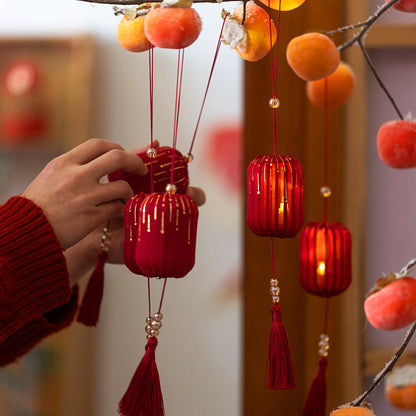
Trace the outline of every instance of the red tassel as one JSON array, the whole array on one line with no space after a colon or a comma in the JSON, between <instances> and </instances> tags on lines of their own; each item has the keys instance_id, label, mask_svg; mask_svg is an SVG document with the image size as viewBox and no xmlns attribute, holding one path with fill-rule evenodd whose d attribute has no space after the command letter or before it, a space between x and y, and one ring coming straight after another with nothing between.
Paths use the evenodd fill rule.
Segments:
<instances>
[{"instance_id":1,"label":"red tassel","mask_svg":"<svg viewBox=\"0 0 416 416\"><path fill-rule=\"evenodd\" d=\"M308 395L303 411L302 416L325 416L326 408L326 379L325 374L328 361L326 357L321 357L319 361L319 368L317 373L313 381L310 389Z\"/></svg>"},{"instance_id":2,"label":"red tassel","mask_svg":"<svg viewBox=\"0 0 416 416\"><path fill-rule=\"evenodd\" d=\"M155 351L157 344L157 337L150 337L145 348L146 351L135 373L125 394L119 404L119 413L124 416L164 416L164 410L163 399L160 384L159 376L155 360Z\"/></svg>"},{"instance_id":3,"label":"red tassel","mask_svg":"<svg viewBox=\"0 0 416 416\"><path fill-rule=\"evenodd\" d=\"M108 251L102 250L98 255L98 256L95 268L91 276L84 295L77 319L78 322L88 326L96 326L99 318L100 308L103 294L104 284L104 266L108 257Z\"/></svg>"},{"instance_id":4,"label":"red tassel","mask_svg":"<svg viewBox=\"0 0 416 416\"><path fill-rule=\"evenodd\" d=\"M294 374L286 332L281 319L281 307L277 304L273 304L271 310L273 319L269 341L269 389L281 390L286 389L291 389L295 388Z\"/></svg>"}]
</instances>

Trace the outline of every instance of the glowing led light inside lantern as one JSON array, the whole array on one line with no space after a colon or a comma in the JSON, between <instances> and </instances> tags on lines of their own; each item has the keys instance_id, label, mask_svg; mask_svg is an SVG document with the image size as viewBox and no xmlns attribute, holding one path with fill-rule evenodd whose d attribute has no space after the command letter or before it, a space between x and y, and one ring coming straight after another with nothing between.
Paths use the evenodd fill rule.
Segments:
<instances>
[{"instance_id":1,"label":"glowing led light inside lantern","mask_svg":"<svg viewBox=\"0 0 416 416\"><path fill-rule=\"evenodd\" d=\"M248 199L247 204L247 223L250 229L257 235L284 238L295 237L303 224L303 169L300 163L296 158L286 155L261 155L250 162L247 172Z\"/></svg>"},{"instance_id":2,"label":"glowing led light inside lantern","mask_svg":"<svg viewBox=\"0 0 416 416\"><path fill-rule=\"evenodd\" d=\"M348 229L342 223L312 222L305 227L300 234L300 281L304 289L309 293L323 297L331 297L342 293L348 288L351 282L351 235Z\"/></svg>"},{"instance_id":3,"label":"glowing led light inside lantern","mask_svg":"<svg viewBox=\"0 0 416 416\"><path fill-rule=\"evenodd\" d=\"M279 10L279 3L281 11L289 11L295 9L300 6L306 1L304 0L260 0L261 2L267 6L271 5L270 6L272 9Z\"/></svg>"}]
</instances>

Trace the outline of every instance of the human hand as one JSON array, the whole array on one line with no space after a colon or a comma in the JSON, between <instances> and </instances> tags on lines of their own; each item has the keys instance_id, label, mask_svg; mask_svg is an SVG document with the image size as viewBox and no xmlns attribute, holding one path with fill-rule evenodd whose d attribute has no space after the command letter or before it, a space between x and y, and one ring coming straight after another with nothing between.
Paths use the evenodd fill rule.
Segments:
<instances>
[{"instance_id":1,"label":"human hand","mask_svg":"<svg viewBox=\"0 0 416 416\"><path fill-rule=\"evenodd\" d=\"M109 141L98 139L90 139L72 150L52 160L46 166L27 188L22 196L29 199L41 208L53 228L62 247L66 249L77 243L101 225L110 219L122 216L125 202L133 195L133 191L125 181L117 181L101 184L100 179L109 173L119 169L142 175L147 174L147 169L142 160L135 155L126 151L119 145Z\"/></svg>"}]
</instances>

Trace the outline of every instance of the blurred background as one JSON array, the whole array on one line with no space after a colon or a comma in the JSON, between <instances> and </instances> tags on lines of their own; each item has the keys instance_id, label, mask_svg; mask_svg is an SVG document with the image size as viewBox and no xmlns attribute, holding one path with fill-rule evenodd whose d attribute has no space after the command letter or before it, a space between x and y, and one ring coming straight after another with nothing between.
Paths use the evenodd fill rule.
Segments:
<instances>
[{"instance_id":1,"label":"blurred background","mask_svg":"<svg viewBox=\"0 0 416 416\"><path fill-rule=\"evenodd\" d=\"M98 137L115 141L127 149L145 145L150 141L148 67L148 53L129 53L117 43L116 28L121 17L115 16L111 6L90 4L73 0L10 1L0 0L0 70L2 94L0 102L0 114L17 113L21 124L2 119L3 130L0 139L0 188L2 201L22 191L49 159L90 137ZM222 45L193 150L194 161L189 167L191 184L204 188L208 202L200 209L196 261L196 266L185 279L169 279L163 304L164 321L156 354L167 415L236 415L240 413L241 305L241 197L242 63L237 53ZM100 322L97 329L89 330L75 324L62 334L44 343L19 364L0 371L0 414L9 416L88 415L113 416L117 414L118 405L143 354L146 341L144 327L147 314L147 279L132 274L124 266L107 266L104 296ZM188 152L207 84L222 23L220 4L195 6L203 21L203 30L197 42L186 50L177 148L184 154ZM163 145L172 146L177 51L157 49L154 56L154 137ZM14 95L5 90L5 74L13 64L10 79L36 74L32 93ZM158 303L162 286L160 281L152 279L153 307ZM30 114L30 121L23 124L25 114ZM235 4L231 3L226 6L232 10Z\"/></svg>"}]
</instances>

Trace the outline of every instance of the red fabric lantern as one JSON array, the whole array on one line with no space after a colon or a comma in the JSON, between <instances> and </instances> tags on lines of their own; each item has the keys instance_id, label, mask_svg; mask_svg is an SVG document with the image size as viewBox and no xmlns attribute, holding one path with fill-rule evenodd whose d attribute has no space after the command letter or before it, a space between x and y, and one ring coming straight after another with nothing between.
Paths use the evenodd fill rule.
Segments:
<instances>
[{"instance_id":1,"label":"red fabric lantern","mask_svg":"<svg viewBox=\"0 0 416 416\"><path fill-rule=\"evenodd\" d=\"M247 205L247 223L250 229L257 235L284 238L294 238L303 224L303 168L299 161L294 157L286 155L261 155L250 162L247 173L248 198Z\"/></svg>"},{"instance_id":2,"label":"red fabric lantern","mask_svg":"<svg viewBox=\"0 0 416 416\"><path fill-rule=\"evenodd\" d=\"M163 192L167 184L170 183L172 166L172 150L174 155L174 162L173 183L176 187L178 193L184 193L189 184L188 170L187 165L188 164L187 157L183 155L177 150L167 146L163 146L156 149L155 157L150 157L147 151L137 154L143 161L150 171L144 176L135 174L121 170L116 171L108 175L109 181L124 180L128 182L136 195L142 192L148 194L152 192ZM151 185L151 168L153 179L153 189Z\"/></svg>"},{"instance_id":3,"label":"red fabric lantern","mask_svg":"<svg viewBox=\"0 0 416 416\"><path fill-rule=\"evenodd\" d=\"M162 193L153 193L145 196L135 195L125 207L125 237L124 260L132 272L149 277L173 277L178 278L183 277L194 267L198 213L198 209L194 201L187 195L168 192Z\"/></svg>"},{"instance_id":4,"label":"red fabric lantern","mask_svg":"<svg viewBox=\"0 0 416 416\"><path fill-rule=\"evenodd\" d=\"M351 285L351 235L348 229L342 224L338 222L331 223L323 222L310 222L302 231L300 235L300 281L304 289L309 293L323 297L329 297L341 294Z\"/></svg>"}]
</instances>

